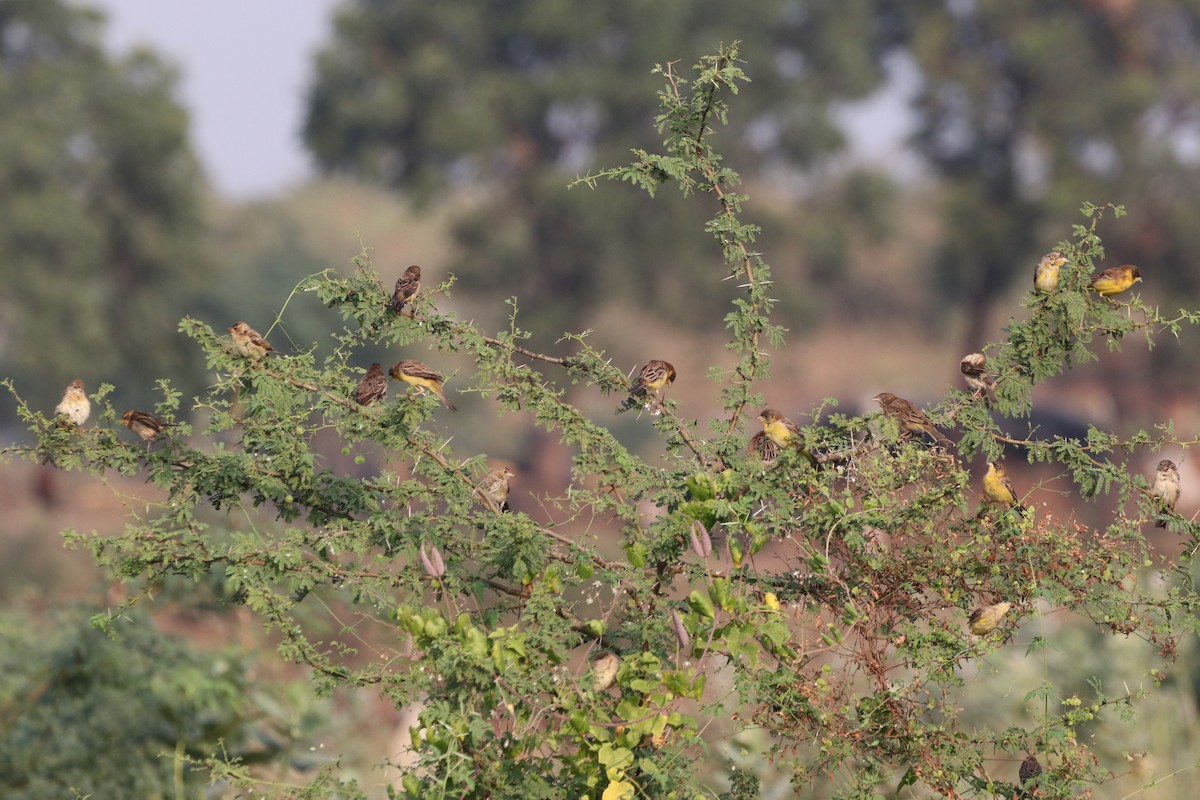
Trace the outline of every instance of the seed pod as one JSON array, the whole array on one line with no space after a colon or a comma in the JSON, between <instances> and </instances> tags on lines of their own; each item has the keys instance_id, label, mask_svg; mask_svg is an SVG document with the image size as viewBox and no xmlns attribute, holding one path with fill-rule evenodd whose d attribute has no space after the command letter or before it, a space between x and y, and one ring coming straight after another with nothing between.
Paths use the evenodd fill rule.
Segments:
<instances>
[{"instance_id":1,"label":"seed pod","mask_svg":"<svg viewBox=\"0 0 1200 800\"><path fill-rule=\"evenodd\" d=\"M445 573L445 566L444 561L439 549L436 545L431 545L431 551L427 552L425 542L420 545L420 557L425 573L432 578L439 578Z\"/></svg>"},{"instance_id":2,"label":"seed pod","mask_svg":"<svg viewBox=\"0 0 1200 800\"><path fill-rule=\"evenodd\" d=\"M671 610L671 617L672 625L678 641L682 649L686 650L690 649L690 636L688 633L681 617L676 610Z\"/></svg>"},{"instance_id":3,"label":"seed pod","mask_svg":"<svg viewBox=\"0 0 1200 800\"><path fill-rule=\"evenodd\" d=\"M712 543L710 535L704 525L698 520L693 520L689 532L693 551L701 558L705 558L712 553Z\"/></svg>"}]
</instances>

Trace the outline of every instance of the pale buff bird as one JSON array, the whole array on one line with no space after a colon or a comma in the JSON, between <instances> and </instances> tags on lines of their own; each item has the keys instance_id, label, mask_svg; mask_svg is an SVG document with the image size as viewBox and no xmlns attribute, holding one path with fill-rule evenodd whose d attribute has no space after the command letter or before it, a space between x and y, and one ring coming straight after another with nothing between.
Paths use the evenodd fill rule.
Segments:
<instances>
[{"instance_id":1,"label":"pale buff bird","mask_svg":"<svg viewBox=\"0 0 1200 800\"><path fill-rule=\"evenodd\" d=\"M82 427L90 416L91 404L84 390L84 382L77 378L66 387L62 398L55 409L56 415L63 416L68 423L76 427Z\"/></svg>"}]
</instances>

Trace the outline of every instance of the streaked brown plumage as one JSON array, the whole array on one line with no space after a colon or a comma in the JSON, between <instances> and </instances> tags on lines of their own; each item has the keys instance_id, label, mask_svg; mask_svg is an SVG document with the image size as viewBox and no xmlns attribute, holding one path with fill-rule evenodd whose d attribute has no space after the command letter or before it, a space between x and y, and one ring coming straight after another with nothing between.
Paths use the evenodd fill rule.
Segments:
<instances>
[{"instance_id":1,"label":"streaked brown plumage","mask_svg":"<svg viewBox=\"0 0 1200 800\"><path fill-rule=\"evenodd\" d=\"M380 363L374 362L360 380L355 390L354 399L360 405L367 406L386 398L388 387L388 380L381 367Z\"/></svg>"},{"instance_id":2,"label":"streaked brown plumage","mask_svg":"<svg viewBox=\"0 0 1200 800\"><path fill-rule=\"evenodd\" d=\"M509 511L508 499L511 480L514 474L507 466L501 466L492 469L480 480L476 487L477 493L491 501L500 511Z\"/></svg>"},{"instance_id":3,"label":"streaked brown plumage","mask_svg":"<svg viewBox=\"0 0 1200 800\"><path fill-rule=\"evenodd\" d=\"M421 268L416 265L411 265L396 282L393 295L389 305L390 310L397 313L401 312L406 304L410 301L420 288Z\"/></svg>"},{"instance_id":4,"label":"streaked brown plumage","mask_svg":"<svg viewBox=\"0 0 1200 800\"><path fill-rule=\"evenodd\" d=\"M413 387L422 393L426 390L432 391L450 411L456 411L455 407L447 398L443 389L444 377L423 362L409 359L395 363L390 370L391 377L401 380Z\"/></svg>"},{"instance_id":5,"label":"streaked brown plumage","mask_svg":"<svg viewBox=\"0 0 1200 800\"><path fill-rule=\"evenodd\" d=\"M994 379L986 370L987 361L983 353L970 353L960 361L960 370L968 386L977 394L982 394L989 408L996 403L996 399L994 388Z\"/></svg>"},{"instance_id":6,"label":"streaked brown plumage","mask_svg":"<svg viewBox=\"0 0 1200 800\"><path fill-rule=\"evenodd\" d=\"M935 428L924 412L911 402L888 392L883 392L872 398L879 403L884 414L898 422L902 436L907 436L911 432L925 432L941 443L947 445L953 444L948 438Z\"/></svg>"},{"instance_id":7,"label":"streaked brown plumage","mask_svg":"<svg viewBox=\"0 0 1200 800\"><path fill-rule=\"evenodd\" d=\"M90 414L91 407L89 399L84 391L84 383L80 378L70 383L66 388L62 398L54 410L56 414L64 417L69 424L78 427L84 426Z\"/></svg>"},{"instance_id":8,"label":"streaked brown plumage","mask_svg":"<svg viewBox=\"0 0 1200 800\"><path fill-rule=\"evenodd\" d=\"M1163 459L1158 463L1155 477L1151 487L1151 493L1162 510L1172 514L1181 494L1181 483L1178 468L1171 460ZM1168 525L1165 515L1156 520L1156 527L1164 528Z\"/></svg>"},{"instance_id":9,"label":"streaked brown plumage","mask_svg":"<svg viewBox=\"0 0 1200 800\"><path fill-rule=\"evenodd\" d=\"M633 382L630 391L630 401L642 401L644 410L652 410L654 406L662 402L662 390L676 379L676 369L667 361L654 359L647 362L642 368Z\"/></svg>"},{"instance_id":10,"label":"streaked brown plumage","mask_svg":"<svg viewBox=\"0 0 1200 800\"><path fill-rule=\"evenodd\" d=\"M1041 775L1044 769L1035 755L1029 755L1021 763L1018 774L1019 778L1019 782L1022 787L1027 783ZM1029 796L1026 791L1025 796Z\"/></svg>"},{"instance_id":11,"label":"streaked brown plumage","mask_svg":"<svg viewBox=\"0 0 1200 800\"><path fill-rule=\"evenodd\" d=\"M752 454L756 455L764 465L769 465L775 462L778 456L779 449L779 445L767 435L765 430L756 433L752 436L747 450Z\"/></svg>"},{"instance_id":12,"label":"streaked brown plumage","mask_svg":"<svg viewBox=\"0 0 1200 800\"><path fill-rule=\"evenodd\" d=\"M169 424L161 418L151 413L137 410L127 410L122 416L120 421L145 441L151 440L160 434Z\"/></svg>"},{"instance_id":13,"label":"streaked brown plumage","mask_svg":"<svg viewBox=\"0 0 1200 800\"><path fill-rule=\"evenodd\" d=\"M236 350L244 357L257 361L263 358L274 349L259 333L243 321L239 321L227 329L231 336Z\"/></svg>"}]
</instances>

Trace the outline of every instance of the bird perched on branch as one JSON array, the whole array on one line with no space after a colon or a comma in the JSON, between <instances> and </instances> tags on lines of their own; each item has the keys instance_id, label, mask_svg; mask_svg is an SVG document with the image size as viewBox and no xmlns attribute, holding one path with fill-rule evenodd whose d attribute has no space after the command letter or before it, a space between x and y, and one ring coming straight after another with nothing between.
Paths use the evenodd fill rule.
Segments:
<instances>
[{"instance_id":1,"label":"bird perched on branch","mask_svg":"<svg viewBox=\"0 0 1200 800\"><path fill-rule=\"evenodd\" d=\"M779 449L779 445L767 435L765 430L755 433L751 438L748 447L748 452L757 456L764 466L768 466L775 462L778 456Z\"/></svg>"},{"instance_id":2,"label":"bird perched on branch","mask_svg":"<svg viewBox=\"0 0 1200 800\"><path fill-rule=\"evenodd\" d=\"M235 349L243 356L255 361L260 361L270 352L275 349L259 333L243 321L239 321L227 329L231 336Z\"/></svg>"},{"instance_id":3,"label":"bird perched on branch","mask_svg":"<svg viewBox=\"0 0 1200 800\"><path fill-rule=\"evenodd\" d=\"M994 630L1000 623L1011 607L1011 603L1005 602L978 608L971 613L968 622L970 633L977 635L984 635Z\"/></svg>"},{"instance_id":4,"label":"bird perched on branch","mask_svg":"<svg viewBox=\"0 0 1200 800\"><path fill-rule=\"evenodd\" d=\"M924 432L943 444L951 446L952 442L948 438L935 428L926 415L911 402L888 392L884 392L872 398L879 403L884 414L897 421L902 435L906 437L911 432Z\"/></svg>"},{"instance_id":5,"label":"bird perched on branch","mask_svg":"<svg viewBox=\"0 0 1200 800\"><path fill-rule=\"evenodd\" d=\"M415 360L403 360L392 366L390 373L391 377L401 380L414 387L423 394L425 390L432 391L450 411L456 411L455 407L447 398L443 390L444 377L422 362Z\"/></svg>"},{"instance_id":6,"label":"bird perched on branch","mask_svg":"<svg viewBox=\"0 0 1200 800\"><path fill-rule=\"evenodd\" d=\"M647 362L642 368L632 384L630 391L630 398L631 404L641 401L645 410L652 410L656 403L661 404L661 391L675 380L676 376L675 368L667 361L654 359Z\"/></svg>"},{"instance_id":7,"label":"bird perched on branch","mask_svg":"<svg viewBox=\"0 0 1200 800\"><path fill-rule=\"evenodd\" d=\"M373 362L356 387L354 398L359 405L368 406L377 401L381 401L386 398L388 387L388 380L381 367L381 363Z\"/></svg>"},{"instance_id":8,"label":"bird perched on branch","mask_svg":"<svg viewBox=\"0 0 1200 800\"><path fill-rule=\"evenodd\" d=\"M1036 756L1031 754L1024 759L1020 765L1018 775L1020 784L1023 790L1023 796L1028 797L1030 793L1023 787L1029 782L1040 776L1043 772L1043 768Z\"/></svg>"},{"instance_id":9,"label":"bird perched on branch","mask_svg":"<svg viewBox=\"0 0 1200 800\"><path fill-rule=\"evenodd\" d=\"M1151 492L1161 510L1172 514L1179 499L1181 491L1181 483L1178 468L1171 460L1163 459L1158 463L1156 473L1151 488ZM1165 516L1160 516L1154 526L1164 528L1168 525Z\"/></svg>"},{"instance_id":10,"label":"bird perched on branch","mask_svg":"<svg viewBox=\"0 0 1200 800\"><path fill-rule=\"evenodd\" d=\"M416 294L420 288L421 268L416 265L412 265L404 272L396 282L393 295L389 304L390 310L396 313L400 313L404 307Z\"/></svg>"},{"instance_id":11,"label":"bird perched on branch","mask_svg":"<svg viewBox=\"0 0 1200 800\"><path fill-rule=\"evenodd\" d=\"M1112 267L1104 270L1091 278L1091 287L1102 297L1109 297L1127 290L1136 283L1143 281L1138 267L1130 264L1126 264L1116 267Z\"/></svg>"},{"instance_id":12,"label":"bird perched on branch","mask_svg":"<svg viewBox=\"0 0 1200 800\"><path fill-rule=\"evenodd\" d=\"M989 461L987 471L983 479L983 489L986 499L991 502L1023 510L1015 491L1002 463Z\"/></svg>"},{"instance_id":13,"label":"bird perched on branch","mask_svg":"<svg viewBox=\"0 0 1200 800\"><path fill-rule=\"evenodd\" d=\"M981 353L971 353L964 357L960 363L960 369L968 386L972 389L975 394L982 394L988 406L993 406L996 401L993 378L986 370L986 357Z\"/></svg>"},{"instance_id":14,"label":"bird perched on branch","mask_svg":"<svg viewBox=\"0 0 1200 800\"><path fill-rule=\"evenodd\" d=\"M66 388L60 401L55 408L55 414L65 417L65 421L71 425L77 427L83 426L90 415L91 408L89 399L84 391L84 383L80 378L71 382Z\"/></svg>"},{"instance_id":15,"label":"bird perched on branch","mask_svg":"<svg viewBox=\"0 0 1200 800\"><path fill-rule=\"evenodd\" d=\"M1060 269L1068 261L1060 251L1052 251L1041 258L1035 268L1034 281L1036 291L1047 294L1052 293L1057 288Z\"/></svg>"},{"instance_id":16,"label":"bird perched on branch","mask_svg":"<svg viewBox=\"0 0 1200 800\"><path fill-rule=\"evenodd\" d=\"M120 421L145 441L150 441L160 434L165 428L171 426L165 420L151 413L137 410L128 410L121 416Z\"/></svg>"},{"instance_id":17,"label":"bird perched on branch","mask_svg":"<svg viewBox=\"0 0 1200 800\"><path fill-rule=\"evenodd\" d=\"M763 426L763 433L767 439L776 446L776 451L780 448L790 448L797 449L815 467L819 464L809 450L805 447L802 432L796 424L777 410L768 408L761 411L758 417ZM761 457L763 452L761 444L758 449Z\"/></svg>"},{"instance_id":18,"label":"bird perched on branch","mask_svg":"<svg viewBox=\"0 0 1200 800\"><path fill-rule=\"evenodd\" d=\"M477 493L491 501L500 511L509 511L508 497L510 492L511 480L515 473L506 466L500 466L492 469L480 480L476 487Z\"/></svg>"}]
</instances>

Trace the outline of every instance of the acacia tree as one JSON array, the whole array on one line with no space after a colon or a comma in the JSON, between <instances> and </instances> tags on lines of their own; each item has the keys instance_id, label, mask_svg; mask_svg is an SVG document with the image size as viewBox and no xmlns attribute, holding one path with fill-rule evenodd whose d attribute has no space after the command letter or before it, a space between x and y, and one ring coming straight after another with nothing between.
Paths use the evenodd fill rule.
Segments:
<instances>
[{"instance_id":1,"label":"acacia tree","mask_svg":"<svg viewBox=\"0 0 1200 800\"><path fill-rule=\"evenodd\" d=\"M71 430L20 402L37 444L9 449L71 469L143 474L166 494L159 516L134 520L121 536L85 539L99 560L130 579L223 572L233 595L278 631L282 656L309 666L322 688L359 687L421 709L398 795L417 798L712 797L729 781L729 797L754 798L765 759L740 766L700 761L712 741L759 728L775 767L811 796L866 798L913 785L944 796L1015 796L1020 761L1034 754L1045 771L1025 776L1029 796L1073 798L1112 778L1089 742L1113 734L1118 714L1152 692L1137 675L1121 675L1134 690L1077 692L1079 675L1049 673L1013 719L970 722L962 707L965 672L1015 647L1024 622L1054 608L1156 654L1151 685L1167 676L1182 636L1196 631L1197 597L1187 572L1200 528L1153 505L1145 478L1129 469L1133 456L1178 440L1169 425L1125 438L1092 428L1086 440L1040 439L1026 424L1033 387L1096 357L1091 347L1143 335L1149 344L1199 317L1164 318L1137 299L1106 301L1089 291L1089 276L1103 251L1097 225L1120 209L1084 206L1088 220L1060 244L1067 260L1054 293L1030 297L1004 340L987 348L998 397L994 418L982 397L951 389L931 419L959 433L957 447L932 446L875 413L856 418L815 408L790 448L746 447L783 331L772 319L771 271L753 245L759 231L741 220L745 198L713 143L744 78L734 46L700 60L690 81L660 66L662 152L636 151L631 165L582 178L628 181L654 194L666 185L716 208L706 227L724 254L732 307L725 320L736 365L711 372L723 414L701 423L668 395L645 419L663 445L656 463L631 454L596 417L564 401L564 383L623 397L631 385L585 334L570 334L560 355L530 350L515 310L509 330L491 334L437 310L428 292L399 316L368 260L350 277L322 273L304 285L345 317L334 352L319 362L306 352L252 360L198 319L182 323L218 375L211 392L195 402L206 416L206 437L194 440L169 383L155 411L173 425L148 445L123 441L102 389L98 425ZM455 421L433 396L408 395L365 406L354 402L355 354L374 342L410 355L417 346L471 354L476 371L451 381L557 434L575 452L571 484L530 510L506 511L477 487L489 459L452 439ZM1106 529L1090 530L1036 508L980 505L965 464L976 453L997 460L1004 449L1059 467L1083 499L1113 494L1119 511ZM1150 549L1141 527L1160 515L1190 546L1176 565ZM336 472L317 442L333 437L346 454L381 453L376 469L365 476ZM200 514L206 508L266 511L249 531L217 532ZM362 796L362 788L329 770L308 784L304 796ZM973 636L964 623L974 607L1000 602L1012 608L992 631ZM205 763L215 775L264 791L248 768L214 757ZM1011 682L984 669L973 681L1002 694ZM1053 645L1052 633L1027 643L1030 651ZM1157 581L1131 580L1148 569Z\"/></svg>"}]
</instances>

